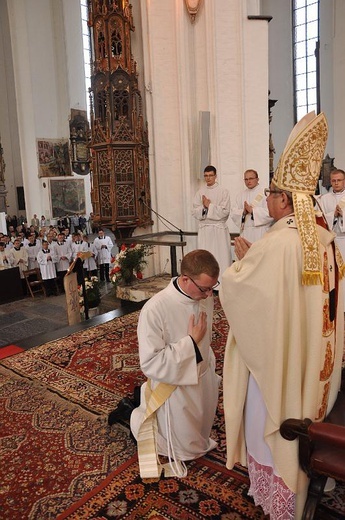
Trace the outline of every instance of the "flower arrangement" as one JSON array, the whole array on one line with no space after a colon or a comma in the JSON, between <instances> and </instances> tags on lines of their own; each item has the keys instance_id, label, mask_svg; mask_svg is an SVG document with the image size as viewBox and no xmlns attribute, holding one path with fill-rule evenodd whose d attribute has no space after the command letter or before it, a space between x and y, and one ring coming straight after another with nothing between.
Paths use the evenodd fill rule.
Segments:
<instances>
[{"instance_id":1,"label":"flower arrangement","mask_svg":"<svg viewBox=\"0 0 345 520\"><path fill-rule=\"evenodd\" d=\"M101 296L98 278L94 276L89 279L85 278L85 286L86 296L89 308L94 308L98 306L101 300ZM83 288L81 284L78 288L79 298L80 312L83 313L84 311L84 303Z\"/></svg>"},{"instance_id":2,"label":"flower arrangement","mask_svg":"<svg viewBox=\"0 0 345 520\"><path fill-rule=\"evenodd\" d=\"M143 278L142 270L147 264L146 256L153 254L152 250L152 246L141 244L134 244L134 243L129 246L122 245L119 252L112 261L114 265L110 273L111 280L114 285L122 284L126 285L130 284L133 280Z\"/></svg>"}]
</instances>

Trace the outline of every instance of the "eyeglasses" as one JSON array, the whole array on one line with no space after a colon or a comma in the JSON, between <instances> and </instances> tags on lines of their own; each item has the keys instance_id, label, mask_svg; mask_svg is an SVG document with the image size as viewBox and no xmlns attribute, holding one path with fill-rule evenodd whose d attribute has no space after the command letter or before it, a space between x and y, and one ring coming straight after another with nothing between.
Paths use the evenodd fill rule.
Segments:
<instances>
[{"instance_id":1,"label":"eyeglasses","mask_svg":"<svg viewBox=\"0 0 345 520\"><path fill-rule=\"evenodd\" d=\"M220 281L217 281L217 282L214 286L206 288L203 288L198 285L192 278L187 275L183 275L186 276L187 276L200 291L200 292L204 293L212 291L217 288L220 284Z\"/></svg>"},{"instance_id":2,"label":"eyeglasses","mask_svg":"<svg viewBox=\"0 0 345 520\"><path fill-rule=\"evenodd\" d=\"M284 192L281 190L277 190L266 188L265 190L264 188L264 193L265 197L267 197L271 194L280 194Z\"/></svg>"},{"instance_id":3,"label":"eyeglasses","mask_svg":"<svg viewBox=\"0 0 345 520\"><path fill-rule=\"evenodd\" d=\"M215 174L211 174L207 175L205 173L204 178L211 178L215 176Z\"/></svg>"},{"instance_id":4,"label":"eyeglasses","mask_svg":"<svg viewBox=\"0 0 345 520\"><path fill-rule=\"evenodd\" d=\"M244 178L244 180L245 182L253 180L256 180L258 178L256 177L253 177L249 178Z\"/></svg>"}]
</instances>

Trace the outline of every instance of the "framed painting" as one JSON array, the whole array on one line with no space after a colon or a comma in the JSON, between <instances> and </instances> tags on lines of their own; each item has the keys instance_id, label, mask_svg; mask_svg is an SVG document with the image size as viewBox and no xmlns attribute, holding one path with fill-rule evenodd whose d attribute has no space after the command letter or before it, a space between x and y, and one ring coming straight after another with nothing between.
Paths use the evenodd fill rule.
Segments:
<instances>
[{"instance_id":1,"label":"framed painting","mask_svg":"<svg viewBox=\"0 0 345 520\"><path fill-rule=\"evenodd\" d=\"M69 180L50 180L50 187L52 211L53 218L57 218L68 215L77 214L85 214L86 203L85 202L85 194L84 179L71 179Z\"/></svg>"},{"instance_id":2,"label":"framed painting","mask_svg":"<svg viewBox=\"0 0 345 520\"><path fill-rule=\"evenodd\" d=\"M69 153L69 147L68 140L37 139L37 148L39 167L39 177L72 176Z\"/></svg>"}]
</instances>

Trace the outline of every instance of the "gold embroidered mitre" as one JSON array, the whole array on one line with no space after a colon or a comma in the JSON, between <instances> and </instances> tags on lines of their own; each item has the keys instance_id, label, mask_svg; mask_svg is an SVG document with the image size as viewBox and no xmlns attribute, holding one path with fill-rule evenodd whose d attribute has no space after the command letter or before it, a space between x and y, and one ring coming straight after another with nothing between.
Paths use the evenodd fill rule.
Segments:
<instances>
[{"instance_id":1,"label":"gold embroidered mitre","mask_svg":"<svg viewBox=\"0 0 345 520\"><path fill-rule=\"evenodd\" d=\"M314 112L310 112L297 123L291 132L284 150L281 156L272 181L276 186L282 190L290 191L292 194L297 227L301 239L303 252L303 261L302 284L311 285L322 283L322 263L320 255L319 242L316 226L314 204L312 197L316 189L328 136L328 127L325 115L321 113L316 116Z\"/></svg>"}]
</instances>

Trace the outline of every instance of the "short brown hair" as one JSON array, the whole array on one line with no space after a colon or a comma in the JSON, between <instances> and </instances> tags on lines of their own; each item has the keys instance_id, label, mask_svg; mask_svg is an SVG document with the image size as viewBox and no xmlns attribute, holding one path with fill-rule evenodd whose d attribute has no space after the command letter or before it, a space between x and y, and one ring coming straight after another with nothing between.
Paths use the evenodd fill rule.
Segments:
<instances>
[{"instance_id":1,"label":"short brown hair","mask_svg":"<svg viewBox=\"0 0 345 520\"><path fill-rule=\"evenodd\" d=\"M215 167L211 165L209 165L204 168L204 173L207 172L214 172L216 176L217 172L217 171Z\"/></svg>"},{"instance_id":2,"label":"short brown hair","mask_svg":"<svg viewBox=\"0 0 345 520\"><path fill-rule=\"evenodd\" d=\"M217 261L213 255L209 251L201 249L197 249L192 251L183 257L181 264L181 274L188 276L197 276L201 274L206 274L213 278L217 278L219 275L219 265Z\"/></svg>"}]
</instances>

